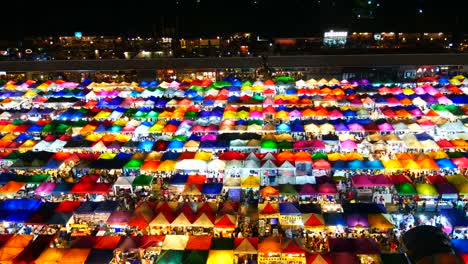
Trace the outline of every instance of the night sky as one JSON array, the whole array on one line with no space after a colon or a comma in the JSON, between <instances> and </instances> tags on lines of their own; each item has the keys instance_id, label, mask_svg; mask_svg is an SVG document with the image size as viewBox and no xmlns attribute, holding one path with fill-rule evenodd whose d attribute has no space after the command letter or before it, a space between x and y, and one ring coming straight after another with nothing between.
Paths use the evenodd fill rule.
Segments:
<instances>
[{"instance_id":1,"label":"night sky","mask_svg":"<svg viewBox=\"0 0 468 264\"><path fill-rule=\"evenodd\" d=\"M10 39L41 35L71 35L76 31L81 31L85 35L108 35L149 36L161 34L163 26L177 28L178 36L209 36L227 34L231 32L258 32L267 36L304 36L318 34L329 29L347 29L351 31L414 31L438 32L467 31L468 21L462 3L467 0L371 0L368 7L368 0L193 0L162 0L144 1L140 0L124 1L90 0L76 1L45 1L14 1L2 2L2 37ZM365 12L372 11L373 19L365 18L358 19L356 9L363 6Z\"/></svg>"}]
</instances>

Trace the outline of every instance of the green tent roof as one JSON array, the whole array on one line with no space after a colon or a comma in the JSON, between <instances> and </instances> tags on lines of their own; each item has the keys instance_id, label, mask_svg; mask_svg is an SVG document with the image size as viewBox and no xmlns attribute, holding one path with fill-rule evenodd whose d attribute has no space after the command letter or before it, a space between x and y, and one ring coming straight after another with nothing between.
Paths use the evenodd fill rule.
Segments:
<instances>
[{"instance_id":1,"label":"green tent roof","mask_svg":"<svg viewBox=\"0 0 468 264\"><path fill-rule=\"evenodd\" d=\"M186 255L182 263L185 264L205 264L207 260L209 251L201 250L189 250L191 251L186 251Z\"/></svg>"},{"instance_id":2,"label":"green tent roof","mask_svg":"<svg viewBox=\"0 0 468 264\"><path fill-rule=\"evenodd\" d=\"M446 152L447 155L451 158L459 158L464 157L463 153L461 152Z\"/></svg>"},{"instance_id":3,"label":"green tent roof","mask_svg":"<svg viewBox=\"0 0 468 264\"><path fill-rule=\"evenodd\" d=\"M286 196L287 195L294 196L298 195L298 193L296 189L290 184L280 184L279 187L280 195Z\"/></svg>"},{"instance_id":4,"label":"green tent roof","mask_svg":"<svg viewBox=\"0 0 468 264\"><path fill-rule=\"evenodd\" d=\"M14 125L21 125L25 123L24 121L19 119L15 119L12 123Z\"/></svg>"},{"instance_id":5,"label":"green tent roof","mask_svg":"<svg viewBox=\"0 0 468 264\"><path fill-rule=\"evenodd\" d=\"M212 239L211 248L213 250L233 250L234 248L234 240L230 238L214 238Z\"/></svg>"},{"instance_id":6,"label":"green tent roof","mask_svg":"<svg viewBox=\"0 0 468 264\"><path fill-rule=\"evenodd\" d=\"M252 86L252 83L251 82L247 80L248 81L244 81L242 84L242 86Z\"/></svg>"},{"instance_id":7,"label":"green tent roof","mask_svg":"<svg viewBox=\"0 0 468 264\"><path fill-rule=\"evenodd\" d=\"M133 159L131 160L124 165L124 169L139 169L142 165L144 161L143 160L139 160Z\"/></svg>"},{"instance_id":8,"label":"green tent roof","mask_svg":"<svg viewBox=\"0 0 468 264\"><path fill-rule=\"evenodd\" d=\"M174 140L180 141L184 142L187 141L187 136L179 135L177 136L175 136L171 139Z\"/></svg>"},{"instance_id":9,"label":"green tent roof","mask_svg":"<svg viewBox=\"0 0 468 264\"><path fill-rule=\"evenodd\" d=\"M184 116L184 118L188 119L192 119L196 118L197 114L197 112L193 111L189 110L191 111L187 111Z\"/></svg>"},{"instance_id":10,"label":"green tent roof","mask_svg":"<svg viewBox=\"0 0 468 264\"><path fill-rule=\"evenodd\" d=\"M14 151L10 153L7 157L3 158L5 160L15 160L20 158L24 155L23 154L17 151Z\"/></svg>"},{"instance_id":11,"label":"green tent roof","mask_svg":"<svg viewBox=\"0 0 468 264\"><path fill-rule=\"evenodd\" d=\"M147 112L140 111L136 112L133 116L133 118L143 118L148 114Z\"/></svg>"},{"instance_id":12,"label":"green tent roof","mask_svg":"<svg viewBox=\"0 0 468 264\"><path fill-rule=\"evenodd\" d=\"M263 125L263 120L249 120L248 123L248 125L254 125L252 124L261 125L259 126Z\"/></svg>"},{"instance_id":13,"label":"green tent roof","mask_svg":"<svg viewBox=\"0 0 468 264\"><path fill-rule=\"evenodd\" d=\"M395 185L395 188L400 196L409 196L416 195L417 193L415 189L411 184L407 183L402 183L404 184Z\"/></svg>"},{"instance_id":14,"label":"green tent roof","mask_svg":"<svg viewBox=\"0 0 468 264\"><path fill-rule=\"evenodd\" d=\"M293 143L291 143L293 142L283 141L278 143L278 148L281 149L292 149L293 147Z\"/></svg>"},{"instance_id":15,"label":"green tent roof","mask_svg":"<svg viewBox=\"0 0 468 264\"><path fill-rule=\"evenodd\" d=\"M290 82L294 82L294 78L293 77L285 76L281 76L277 77L274 79L275 83L278 82L283 82L285 83Z\"/></svg>"},{"instance_id":16,"label":"green tent roof","mask_svg":"<svg viewBox=\"0 0 468 264\"><path fill-rule=\"evenodd\" d=\"M216 81L218 82L214 82L213 85L216 87L221 87L229 86L233 85L229 82L225 81Z\"/></svg>"},{"instance_id":17,"label":"green tent roof","mask_svg":"<svg viewBox=\"0 0 468 264\"><path fill-rule=\"evenodd\" d=\"M146 117L149 118L157 118L159 115L159 113L153 110L151 110L147 115Z\"/></svg>"},{"instance_id":18,"label":"green tent roof","mask_svg":"<svg viewBox=\"0 0 468 264\"><path fill-rule=\"evenodd\" d=\"M83 127L88 124L88 121L84 120L79 120L79 121L71 123L72 127Z\"/></svg>"},{"instance_id":19,"label":"green tent roof","mask_svg":"<svg viewBox=\"0 0 468 264\"><path fill-rule=\"evenodd\" d=\"M408 264L408 261L405 255L403 254L384 254L384 253L380 255L382 262L382 264Z\"/></svg>"},{"instance_id":20,"label":"green tent roof","mask_svg":"<svg viewBox=\"0 0 468 264\"><path fill-rule=\"evenodd\" d=\"M265 140L261 142L261 148L268 149L276 149L277 147L277 143L275 141L271 140Z\"/></svg>"},{"instance_id":21,"label":"green tent roof","mask_svg":"<svg viewBox=\"0 0 468 264\"><path fill-rule=\"evenodd\" d=\"M41 132L52 132L53 128L52 124L48 123L50 124L45 125L42 129Z\"/></svg>"},{"instance_id":22,"label":"green tent roof","mask_svg":"<svg viewBox=\"0 0 468 264\"><path fill-rule=\"evenodd\" d=\"M16 176L14 180L14 181L27 183L28 184L40 184L47 180L51 177L49 174L35 174L37 175L27 176Z\"/></svg>"},{"instance_id":23,"label":"green tent roof","mask_svg":"<svg viewBox=\"0 0 468 264\"><path fill-rule=\"evenodd\" d=\"M179 264L182 262L184 254L185 251L181 250L162 250L155 263L160 264Z\"/></svg>"},{"instance_id":24,"label":"green tent roof","mask_svg":"<svg viewBox=\"0 0 468 264\"><path fill-rule=\"evenodd\" d=\"M312 154L312 158L313 160L317 160L321 159L328 160L328 157L326 153L321 152L317 152Z\"/></svg>"},{"instance_id":25,"label":"green tent roof","mask_svg":"<svg viewBox=\"0 0 468 264\"><path fill-rule=\"evenodd\" d=\"M138 175L134 180L132 184L132 186L147 186L151 185L151 184L153 180L153 176L143 175Z\"/></svg>"},{"instance_id":26,"label":"green tent roof","mask_svg":"<svg viewBox=\"0 0 468 264\"><path fill-rule=\"evenodd\" d=\"M70 127L69 125L64 124L60 124L55 128L55 132L61 133L65 133Z\"/></svg>"}]
</instances>

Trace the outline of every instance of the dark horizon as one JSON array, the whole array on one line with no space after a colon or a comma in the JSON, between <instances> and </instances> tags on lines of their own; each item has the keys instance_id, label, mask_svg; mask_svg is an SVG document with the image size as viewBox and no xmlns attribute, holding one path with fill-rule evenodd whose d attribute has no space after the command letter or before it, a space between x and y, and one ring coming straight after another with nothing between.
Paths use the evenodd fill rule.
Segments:
<instances>
[{"instance_id":1,"label":"dark horizon","mask_svg":"<svg viewBox=\"0 0 468 264\"><path fill-rule=\"evenodd\" d=\"M225 0L221 3L213 0L176 0L170 3L158 3L152 5L139 0L124 4L117 2L96 4L86 0L79 2L75 6L62 2L28 2L26 9L16 2L5 2L3 18L1 39L19 40L26 37L71 35L78 30L85 35L157 36L162 34L164 28L174 28L177 36L198 36L202 37L229 34L235 32L255 32L269 37L278 36L314 36L330 29L345 29L349 31L362 31L376 32L383 31L406 32L454 32L461 33L468 28L468 18L462 15L462 8L456 8L454 0L441 1L399 0L379 3L379 8L370 9L374 18L357 18L355 10L362 0L289 0L285 2L260 0ZM419 14L419 8L425 11Z\"/></svg>"}]
</instances>

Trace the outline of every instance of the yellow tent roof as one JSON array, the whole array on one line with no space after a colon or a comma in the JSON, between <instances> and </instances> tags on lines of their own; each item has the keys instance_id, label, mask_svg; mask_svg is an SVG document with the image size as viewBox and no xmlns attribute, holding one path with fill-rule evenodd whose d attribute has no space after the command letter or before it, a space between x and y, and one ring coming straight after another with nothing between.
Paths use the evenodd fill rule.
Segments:
<instances>
[{"instance_id":1,"label":"yellow tent roof","mask_svg":"<svg viewBox=\"0 0 468 264\"><path fill-rule=\"evenodd\" d=\"M260 178L257 176L253 176L251 175L242 181L241 186L241 187L246 188L259 188L260 186Z\"/></svg>"},{"instance_id":2,"label":"yellow tent roof","mask_svg":"<svg viewBox=\"0 0 468 264\"><path fill-rule=\"evenodd\" d=\"M394 225L390 215L386 214L369 214L368 217L368 222L371 228L386 229L390 229L394 228Z\"/></svg>"},{"instance_id":3,"label":"yellow tent roof","mask_svg":"<svg viewBox=\"0 0 468 264\"><path fill-rule=\"evenodd\" d=\"M234 259L234 251L232 250L210 250L206 264L210 264L229 263L233 263Z\"/></svg>"},{"instance_id":4,"label":"yellow tent roof","mask_svg":"<svg viewBox=\"0 0 468 264\"><path fill-rule=\"evenodd\" d=\"M173 171L175 169L176 161L172 160L166 160L162 162L161 162L157 169L157 171Z\"/></svg>"},{"instance_id":5,"label":"yellow tent roof","mask_svg":"<svg viewBox=\"0 0 468 264\"><path fill-rule=\"evenodd\" d=\"M115 153L105 152L101 154L98 158L99 159L114 159L116 155Z\"/></svg>"},{"instance_id":6,"label":"yellow tent roof","mask_svg":"<svg viewBox=\"0 0 468 264\"><path fill-rule=\"evenodd\" d=\"M208 152L197 152L195 155L194 159L208 161L212 159L212 154Z\"/></svg>"}]
</instances>

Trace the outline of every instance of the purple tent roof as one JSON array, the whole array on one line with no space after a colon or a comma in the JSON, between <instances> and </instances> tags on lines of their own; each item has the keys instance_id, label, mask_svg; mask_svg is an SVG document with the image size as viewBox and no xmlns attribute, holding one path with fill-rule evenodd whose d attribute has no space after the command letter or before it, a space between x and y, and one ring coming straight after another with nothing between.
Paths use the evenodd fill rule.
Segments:
<instances>
[{"instance_id":1,"label":"purple tent roof","mask_svg":"<svg viewBox=\"0 0 468 264\"><path fill-rule=\"evenodd\" d=\"M436 183L435 186L438 192L443 195L444 194L458 194L458 192L453 186L448 183Z\"/></svg>"},{"instance_id":2,"label":"purple tent roof","mask_svg":"<svg viewBox=\"0 0 468 264\"><path fill-rule=\"evenodd\" d=\"M355 214L351 214L347 216L347 225L350 227L369 227L369 225L367 215Z\"/></svg>"},{"instance_id":3,"label":"purple tent roof","mask_svg":"<svg viewBox=\"0 0 468 264\"><path fill-rule=\"evenodd\" d=\"M338 131L349 131L349 129L346 125L342 123L339 123L335 125L335 130Z\"/></svg>"},{"instance_id":4,"label":"purple tent roof","mask_svg":"<svg viewBox=\"0 0 468 264\"><path fill-rule=\"evenodd\" d=\"M304 184L299 193L300 196L307 196L317 194L317 192L315 186L311 184Z\"/></svg>"},{"instance_id":5,"label":"purple tent roof","mask_svg":"<svg viewBox=\"0 0 468 264\"><path fill-rule=\"evenodd\" d=\"M110 216L107 221L107 223L111 225L114 224L122 224L127 223L131 215L131 213L129 212L118 211L114 211Z\"/></svg>"}]
</instances>

